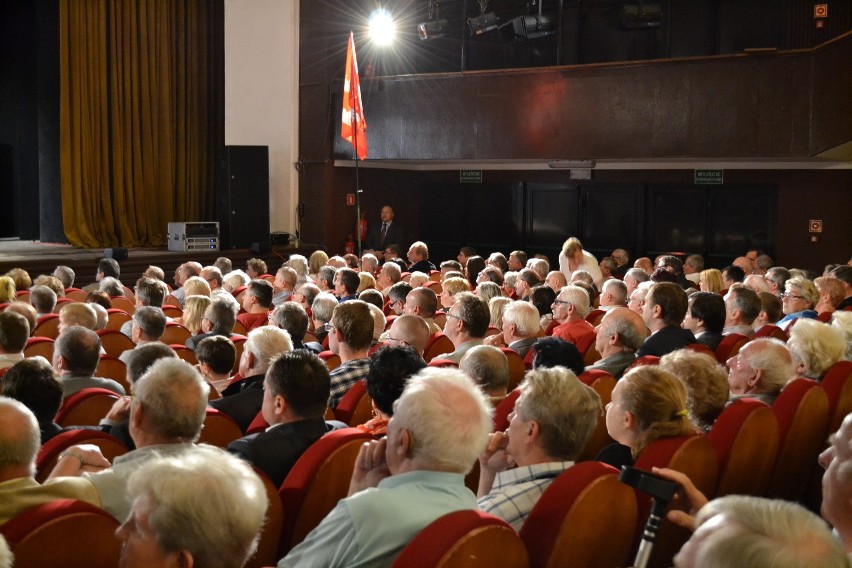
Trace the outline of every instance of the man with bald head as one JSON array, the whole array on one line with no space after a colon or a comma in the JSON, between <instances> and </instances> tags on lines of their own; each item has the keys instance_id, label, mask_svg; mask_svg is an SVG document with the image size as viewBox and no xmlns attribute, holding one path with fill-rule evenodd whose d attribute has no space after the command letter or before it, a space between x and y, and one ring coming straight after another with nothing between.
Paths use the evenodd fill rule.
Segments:
<instances>
[{"instance_id":1,"label":"man with bald head","mask_svg":"<svg viewBox=\"0 0 852 568\"><path fill-rule=\"evenodd\" d=\"M783 387L796 375L791 353L784 343L774 338L759 338L750 341L734 356L727 361L731 399L742 398L755 398L771 406Z\"/></svg>"},{"instance_id":2,"label":"man with bald head","mask_svg":"<svg viewBox=\"0 0 852 568\"><path fill-rule=\"evenodd\" d=\"M387 340L390 345L395 346L403 345L411 347L422 359L431 334L430 330L424 319L418 316L407 314L403 314L394 320L388 332L388 336Z\"/></svg>"},{"instance_id":3,"label":"man with bald head","mask_svg":"<svg viewBox=\"0 0 852 568\"><path fill-rule=\"evenodd\" d=\"M646 275L650 276L654 269L652 261L647 257L639 257L634 263L633 267L641 270L646 273Z\"/></svg>"},{"instance_id":4,"label":"man with bald head","mask_svg":"<svg viewBox=\"0 0 852 568\"><path fill-rule=\"evenodd\" d=\"M740 256L733 261L732 265L738 267L743 270L744 275L752 274L754 266L754 263L744 256Z\"/></svg>"},{"instance_id":5,"label":"man with bald head","mask_svg":"<svg viewBox=\"0 0 852 568\"><path fill-rule=\"evenodd\" d=\"M549 287L556 293L558 294L560 290L568 284L567 280L564 274L560 271L550 271L547 275L544 283Z\"/></svg>"},{"instance_id":6,"label":"man with bald head","mask_svg":"<svg viewBox=\"0 0 852 568\"><path fill-rule=\"evenodd\" d=\"M459 363L459 369L472 378L494 405L506 398L510 377L508 359L504 353L498 348L490 345L479 345L467 351Z\"/></svg>"},{"instance_id":7,"label":"man with bald head","mask_svg":"<svg viewBox=\"0 0 852 568\"><path fill-rule=\"evenodd\" d=\"M602 358L592 365L587 367L588 370L595 369L606 371L618 379L624 372L636 359L636 353L648 335L648 331L641 316L636 312L625 307L616 307L606 313L597 329L595 348L600 354Z\"/></svg>"},{"instance_id":8,"label":"man with bald head","mask_svg":"<svg viewBox=\"0 0 852 568\"><path fill-rule=\"evenodd\" d=\"M442 330L435 322L433 318L438 307L438 299L435 293L431 288L419 287L411 290L406 297L403 309L404 314L419 316L426 322L429 327L430 333L436 333Z\"/></svg>"}]
</instances>

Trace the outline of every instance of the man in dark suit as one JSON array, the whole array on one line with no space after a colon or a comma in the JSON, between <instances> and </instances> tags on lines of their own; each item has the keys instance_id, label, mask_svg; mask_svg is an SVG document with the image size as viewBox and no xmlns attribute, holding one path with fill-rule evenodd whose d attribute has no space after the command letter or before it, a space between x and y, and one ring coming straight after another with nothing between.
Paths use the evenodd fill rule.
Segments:
<instances>
[{"instance_id":1,"label":"man in dark suit","mask_svg":"<svg viewBox=\"0 0 852 568\"><path fill-rule=\"evenodd\" d=\"M380 215L382 223L374 224L369 231L365 246L365 248L375 250L377 254L382 254L386 247L392 244L403 245L403 231L399 224L394 222L394 211L391 206L387 205L382 207Z\"/></svg>"},{"instance_id":2,"label":"man in dark suit","mask_svg":"<svg viewBox=\"0 0 852 568\"><path fill-rule=\"evenodd\" d=\"M269 326L262 326L251 331L245 343L239 366L239 373L242 379L233 383L221 392L222 398L210 402L210 406L227 414L237 422L244 433L252 421L261 409L263 398L263 382L267 371L270 367L274 358L280 354L293 351L292 342L288 334L280 328Z\"/></svg>"},{"instance_id":3,"label":"man in dark suit","mask_svg":"<svg viewBox=\"0 0 852 568\"><path fill-rule=\"evenodd\" d=\"M338 422L325 422L324 415L330 391L329 372L324 362L315 355L305 350L296 350L278 357L267 372L263 384L262 415L270 425L265 431L247 436L231 443L227 449L265 472L276 487L280 486L292 467L305 450L327 432L346 425Z\"/></svg>"},{"instance_id":4,"label":"man in dark suit","mask_svg":"<svg viewBox=\"0 0 852 568\"><path fill-rule=\"evenodd\" d=\"M643 313L643 319L651 334L645 341L637 353L637 357L648 355L661 356L696 342L694 335L691 331L680 327L686 313L688 301L685 291L677 284L670 282L659 282L652 285L647 293Z\"/></svg>"},{"instance_id":5,"label":"man in dark suit","mask_svg":"<svg viewBox=\"0 0 852 568\"><path fill-rule=\"evenodd\" d=\"M698 343L705 345L714 351L723 338L722 331L725 323L726 313L725 301L720 295L708 292L697 292L689 297L688 309L682 327L693 332Z\"/></svg>"}]
</instances>

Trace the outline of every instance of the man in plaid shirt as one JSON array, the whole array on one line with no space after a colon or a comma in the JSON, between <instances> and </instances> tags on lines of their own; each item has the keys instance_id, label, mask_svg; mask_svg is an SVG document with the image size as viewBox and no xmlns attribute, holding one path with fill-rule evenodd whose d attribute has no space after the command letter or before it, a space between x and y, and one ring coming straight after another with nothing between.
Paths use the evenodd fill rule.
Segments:
<instances>
[{"instance_id":1,"label":"man in plaid shirt","mask_svg":"<svg viewBox=\"0 0 852 568\"><path fill-rule=\"evenodd\" d=\"M372 342L374 322L368 306L365 302L358 300L351 300L340 304L335 308L331 321L326 324L329 340L329 349L341 357L341 365L330 373L331 385L330 396L328 404L332 409L336 407L342 397L354 383L365 378L369 369L368 352Z\"/></svg>"}]
</instances>

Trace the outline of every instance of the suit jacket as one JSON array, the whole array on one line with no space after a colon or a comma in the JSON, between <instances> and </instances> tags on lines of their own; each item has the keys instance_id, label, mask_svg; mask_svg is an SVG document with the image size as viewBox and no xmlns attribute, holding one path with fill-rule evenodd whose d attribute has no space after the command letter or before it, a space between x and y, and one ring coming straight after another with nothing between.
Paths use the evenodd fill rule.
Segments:
<instances>
[{"instance_id":1,"label":"suit jacket","mask_svg":"<svg viewBox=\"0 0 852 568\"><path fill-rule=\"evenodd\" d=\"M507 347L517 352L522 358L525 357L532 346L538 339L538 337L529 337L514 342Z\"/></svg>"},{"instance_id":2,"label":"suit jacket","mask_svg":"<svg viewBox=\"0 0 852 568\"><path fill-rule=\"evenodd\" d=\"M403 241L403 229L396 221L392 221L388 227L384 241L381 240L381 231L383 223L380 221L372 225L365 242L365 248L383 251L388 245L395 244L403 247L405 243Z\"/></svg>"},{"instance_id":3,"label":"suit jacket","mask_svg":"<svg viewBox=\"0 0 852 568\"><path fill-rule=\"evenodd\" d=\"M244 437L229 444L227 448L229 452L237 455L266 473L276 487L280 487L292 467L307 448L326 433L337 428L338 423L325 422L321 417L273 426L264 431Z\"/></svg>"},{"instance_id":4,"label":"suit jacket","mask_svg":"<svg viewBox=\"0 0 852 568\"><path fill-rule=\"evenodd\" d=\"M223 393L223 397L210 402L208 405L227 414L236 421L242 431L246 431L254 418L261 409L263 397L263 382L265 375L255 375L228 387ZM237 393L227 394L231 389L239 389Z\"/></svg>"},{"instance_id":5,"label":"suit jacket","mask_svg":"<svg viewBox=\"0 0 852 568\"><path fill-rule=\"evenodd\" d=\"M693 334L690 330L674 326L670 326L659 330L648 337L637 352L637 357L641 357L645 355L653 355L661 357L666 354L685 347L689 344L697 342Z\"/></svg>"},{"instance_id":6,"label":"suit jacket","mask_svg":"<svg viewBox=\"0 0 852 568\"><path fill-rule=\"evenodd\" d=\"M696 339L698 343L705 345L714 351L723 338L723 334L706 331L697 336Z\"/></svg>"},{"instance_id":7,"label":"suit jacket","mask_svg":"<svg viewBox=\"0 0 852 568\"><path fill-rule=\"evenodd\" d=\"M586 370L602 370L611 374L614 378L619 379L625 371L636 359L635 353L627 352L620 352L597 361L592 365L586 367Z\"/></svg>"},{"instance_id":8,"label":"suit jacket","mask_svg":"<svg viewBox=\"0 0 852 568\"><path fill-rule=\"evenodd\" d=\"M411 272L419 271L424 273L429 274L431 270L437 270L434 264L428 260L421 260L414 264L409 267L408 271Z\"/></svg>"}]
</instances>

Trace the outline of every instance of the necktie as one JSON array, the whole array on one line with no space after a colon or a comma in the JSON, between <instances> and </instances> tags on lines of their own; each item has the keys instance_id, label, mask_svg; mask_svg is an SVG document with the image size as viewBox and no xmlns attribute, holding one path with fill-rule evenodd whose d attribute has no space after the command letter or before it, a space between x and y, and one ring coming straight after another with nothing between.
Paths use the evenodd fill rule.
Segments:
<instances>
[{"instance_id":1,"label":"necktie","mask_svg":"<svg viewBox=\"0 0 852 568\"><path fill-rule=\"evenodd\" d=\"M381 232L380 244L383 248L384 247L387 230L387 223L383 223L383 226Z\"/></svg>"}]
</instances>

